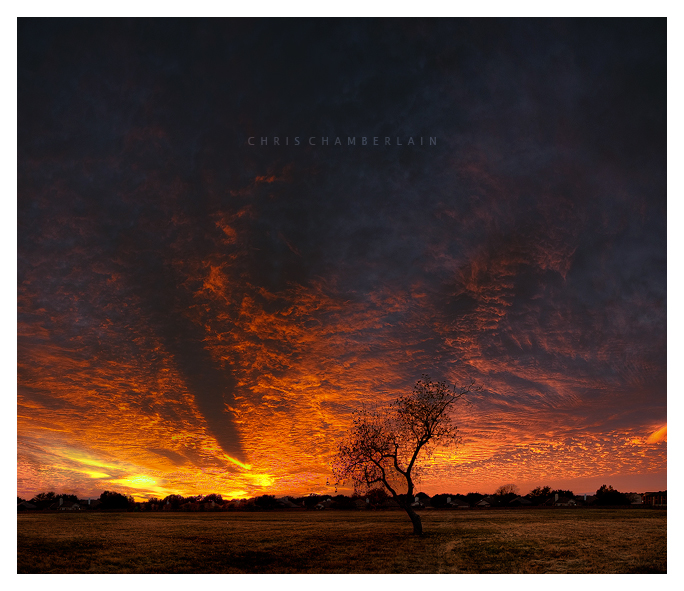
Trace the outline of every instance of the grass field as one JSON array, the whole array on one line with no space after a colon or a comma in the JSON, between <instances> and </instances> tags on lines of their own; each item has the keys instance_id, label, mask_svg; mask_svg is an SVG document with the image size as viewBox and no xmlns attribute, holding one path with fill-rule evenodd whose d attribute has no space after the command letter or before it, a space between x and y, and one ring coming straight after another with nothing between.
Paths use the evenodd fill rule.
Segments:
<instances>
[{"instance_id":1,"label":"grass field","mask_svg":"<svg viewBox=\"0 0 684 591\"><path fill-rule=\"evenodd\" d=\"M18 515L17 573L666 573L667 511L642 509L591 509L422 511L425 534L421 537L412 536L409 518L401 511L374 512L310 511L247 513L35 513Z\"/></svg>"}]
</instances>

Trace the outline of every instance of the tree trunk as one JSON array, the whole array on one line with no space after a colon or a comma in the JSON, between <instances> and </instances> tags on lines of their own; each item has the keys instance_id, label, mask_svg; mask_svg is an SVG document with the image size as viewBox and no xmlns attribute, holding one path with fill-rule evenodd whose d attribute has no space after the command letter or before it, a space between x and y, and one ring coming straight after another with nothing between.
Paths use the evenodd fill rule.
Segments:
<instances>
[{"instance_id":1,"label":"tree trunk","mask_svg":"<svg viewBox=\"0 0 684 591\"><path fill-rule=\"evenodd\" d=\"M409 502L404 508L409 516L413 525L413 533L416 535L422 535L423 531L422 528L422 524L420 516L413 510Z\"/></svg>"}]
</instances>

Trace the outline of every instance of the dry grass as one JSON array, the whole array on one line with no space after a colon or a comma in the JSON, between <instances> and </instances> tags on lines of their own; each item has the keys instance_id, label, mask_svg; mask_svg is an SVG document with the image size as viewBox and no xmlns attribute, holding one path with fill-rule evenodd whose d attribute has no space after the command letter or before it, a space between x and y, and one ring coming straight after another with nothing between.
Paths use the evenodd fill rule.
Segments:
<instances>
[{"instance_id":1,"label":"dry grass","mask_svg":"<svg viewBox=\"0 0 684 591\"><path fill-rule=\"evenodd\" d=\"M425 535L413 537L409 520L403 512L297 512L187 514L85 513L61 514L18 514L18 550L17 567L19 573L558 573L666 573L666 511L642 509L576 509L522 510L446 511L422 511Z\"/></svg>"}]
</instances>

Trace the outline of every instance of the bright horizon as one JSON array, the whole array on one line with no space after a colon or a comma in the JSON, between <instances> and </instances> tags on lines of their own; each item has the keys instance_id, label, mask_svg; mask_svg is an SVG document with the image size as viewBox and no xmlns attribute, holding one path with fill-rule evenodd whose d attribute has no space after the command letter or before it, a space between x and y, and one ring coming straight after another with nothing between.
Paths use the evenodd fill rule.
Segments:
<instances>
[{"instance_id":1,"label":"bright horizon","mask_svg":"<svg viewBox=\"0 0 684 591\"><path fill-rule=\"evenodd\" d=\"M639 476L623 475L599 476L568 481L564 480L550 481L546 483L526 483L520 484L513 482L501 484L514 484L518 487L520 495L525 496L535 488L547 486L552 490L571 490L576 496L593 495L604 483L621 492L642 494L667 490L667 474ZM132 496L135 501L141 502L154 498L163 498L168 495L179 494L186 497L200 495L221 494L224 500L253 498L262 494L271 494L278 498L285 496L299 497L309 494L330 495L343 494L349 496L355 493L348 487L323 486L318 490L293 493L285 491L271 491L263 489L258 494L231 496L215 490L197 490L183 493L178 491L167 491L165 495L146 493L141 493L139 489L126 488L119 484L97 491L91 488L89 495L78 492L83 489L60 490L46 489L18 496L29 500L41 492L53 492L57 494L75 494L79 499L98 498L103 491L108 490ZM460 494L465 495L471 492L486 495L493 494L500 484L492 489L472 490L439 489L437 485L430 487L417 486L415 494L422 492L432 497L436 494ZM660 486L647 486L660 483ZM595 486L591 483L600 483ZM584 486L585 490L578 488Z\"/></svg>"}]
</instances>

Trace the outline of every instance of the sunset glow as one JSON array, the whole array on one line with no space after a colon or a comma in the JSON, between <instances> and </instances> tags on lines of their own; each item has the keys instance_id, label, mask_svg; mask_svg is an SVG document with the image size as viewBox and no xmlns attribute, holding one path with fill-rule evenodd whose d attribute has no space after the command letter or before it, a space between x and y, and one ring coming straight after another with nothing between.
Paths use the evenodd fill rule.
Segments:
<instances>
[{"instance_id":1,"label":"sunset glow","mask_svg":"<svg viewBox=\"0 0 684 591\"><path fill-rule=\"evenodd\" d=\"M385 403L409 391L422 372L457 385L483 385L452 416L463 437L458 449L438 448L422 473L418 489L430 493L492 492L501 484L516 483L522 492L544 485L591 493L603 484L635 492L667 489L665 63L664 24L558 22L532 30L522 23L489 30L481 22L322 24L297 22L293 31L273 23L160 22L143 26L113 20L94 24L25 22L19 36L17 489L24 499L48 490L95 498L108 489L143 498L209 493L232 497L335 492L329 461L359 405ZM292 137L331 136L330 146L248 146L247 137ZM334 146L335 136L393 136L390 146ZM397 146L395 137L437 136L437 146ZM284 74L282 63L299 64Z\"/></svg>"}]
</instances>

